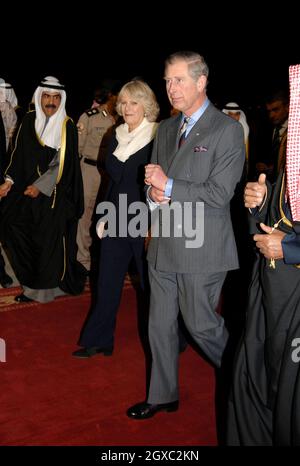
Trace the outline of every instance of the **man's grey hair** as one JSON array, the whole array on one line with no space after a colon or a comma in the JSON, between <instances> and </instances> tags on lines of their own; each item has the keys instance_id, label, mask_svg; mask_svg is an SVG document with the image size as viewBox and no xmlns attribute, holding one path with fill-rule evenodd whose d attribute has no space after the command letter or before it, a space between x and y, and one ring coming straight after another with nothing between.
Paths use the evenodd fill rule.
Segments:
<instances>
[{"instance_id":1,"label":"man's grey hair","mask_svg":"<svg viewBox=\"0 0 300 466\"><path fill-rule=\"evenodd\" d=\"M209 73L209 69L203 57L199 54L195 52L189 51L179 51L169 55L165 61L165 67L173 64L178 61L184 61L188 64L188 68L190 76L196 81L197 81L199 77L203 75L207 77Z\"/></svg>"}]
</instances>

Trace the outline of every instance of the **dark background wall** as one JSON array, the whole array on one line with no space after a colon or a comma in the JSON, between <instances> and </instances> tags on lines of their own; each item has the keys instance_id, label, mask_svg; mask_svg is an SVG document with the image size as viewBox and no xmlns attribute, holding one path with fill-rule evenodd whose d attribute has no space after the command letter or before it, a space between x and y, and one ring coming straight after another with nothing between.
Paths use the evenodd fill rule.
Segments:
<instances>
[{"instance_id":1,"label":"dark background wall","mask_svg":"<svg viewBox=\"0 0 300 466\"><path fill-rule=\"evenodd\" d=\"M61 4L53 2L30 7L26 5L24 12L16 7L13 12L2 12L2 23L8 34L1 48L1 59L0 76L13 84L22 106L26 107L39 81L46 75L55 75L67 86L67 107L69 114L76 119L80 113L90 106L94 87L104 78L114 78L125 82L135 76L141 76L154 88L162 109L162 117L167 115L169 107L166 97L163 76L163 61L168 54L177 50L190 49L200 52L207 60L210 70L208 93L211 100L221 107L228 101L237 101L246 108L258 105L272 88L288 86L288 65L300 63L300 51L298 35L298 25L293 25L294 18L288 7L290 1L282 5L280 13L273 6L263 5L269 10L263 14L260 7L252 3L227 4L223 9L216 3L208 13L199 2L184 3L181 7L165 3L164 8L169 10L169 15L162 17L160 3L126 3L121 7L114 4L95 3L65 4L66 11L62 13ZM14 47L10 42L13 34Z\"/></svg>"}]
</instances>

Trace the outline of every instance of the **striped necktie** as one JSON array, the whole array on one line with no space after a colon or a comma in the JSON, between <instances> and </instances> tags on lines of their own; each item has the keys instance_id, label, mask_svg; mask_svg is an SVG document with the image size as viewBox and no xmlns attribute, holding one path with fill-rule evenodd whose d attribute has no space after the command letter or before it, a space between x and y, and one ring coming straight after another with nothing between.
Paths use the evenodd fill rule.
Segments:
<instances>
[{"instance_id":1,"label":"striped necktie","mask_svg":"<svg viewBox=\"0 0 300 466\"><path fill-rule=\"evenodd\" d=\"M190 122L190 117L185 117L183 121L182 125L179 132L179 137L178 148L180 148L185 141L186 137L186 130L189 120Z\"/></svg>"},{"instance_id":2,"label":"striped necktie","mask_svg":"<svg viewBox=\"0 0 300 466\"><path fill-rule=\"evenodd\" d=\"M272 171L274 179L276 180L278 173L277 169L279 157L279 153L281 140L280 132L281 126L276 126L274 131L273 136L271 151L272 161L274 165L273 171Z\"/></svg>"}]
</instances>

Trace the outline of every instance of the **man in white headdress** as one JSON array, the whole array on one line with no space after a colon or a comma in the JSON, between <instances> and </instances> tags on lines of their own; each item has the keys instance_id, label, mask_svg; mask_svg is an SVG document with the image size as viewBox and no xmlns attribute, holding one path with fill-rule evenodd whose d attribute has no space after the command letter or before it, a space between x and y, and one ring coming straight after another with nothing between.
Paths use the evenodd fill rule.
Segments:
<instances>
[{"instance_id":1,"label":"man in white headdress","mask_svg":"<svg viewBox=\"0 0 300 466\"><path fill-rule=\"evenodd\" d=\"M85 278L82 267L76 260L77 249L76 244L76 234L78 221L83 211L83 191L78 152L78 139L76 126L66 114L65 106L66 98L64 87L55 77L48 76L38 86L34 95L36 111L27 113L22 122L10 163L5 173L5 181L0 187L0 196L5 198L2 203L1 237L8 247L13 267L23 289L23 293L15 298L17 302L35 301L48 302L64 292L77 294L82 291Z\"/></svg>"},{"instance_id":2,"label":"man in white headdress","mask_svg":"<svg viewBox=\"0 0 300 466\"><path fill-rule=\"evenodd\" d=\"M14 107L11 103L7 97L8 88L8 84L0 77L0 177L1 183L3 178L3 172L6 167L8 161L7 160L8 155L7 154L12 137L16 127L17 120L17 116L15 112ZM13 282L12 278L6 273L5 268L5 261L0 251L0 283L3 288L9 287Z\"/></svg>"},{"instance_id":3,"label":"man in white headdress","mask_svg":"<svg viewBox=\"0 0 300 466\"><path fill-rule=\"evenodd\" d=\"M0 77L0 109L5 130L6 140L6 151L8 150L9 144L12 137L16 128L17 122L17 116L13 106L7 99L7 90L5 81Z\"/></svg>"},{"instance_id":4,"label":"man in white headdress","mask_svg":"<svg viewBox=\"0 0 300 466\"><path fill-rule=\"evenodd\" d=\"M5 130L2 118L1 111L0 114L0 178L2 182L3 176L3 171L5 167L6 153L6 143ZM6 288L12 285L13 281L11 277L6 273L5 268L5 261L1 253L1 248L0 250L0 285L4 288Z\"/></svg>"},{"instance_id":5,"label":"man in white headdress","mask_svg":"<svg viewBox=\"0 0 300 466\"><path fill-rule=\"evenodd\" d=\"M10 83L6 82L2 82L4 83L0 83L0 89L4 89L6 101L10 103L11 107L13 108L15 112L17 117L17 121L13 134L13 138L11 142L11 148L13 148L15 140L16 135L20 124L25 114L24 109L19 105L17 96L13 87Z\"/></svg>"},{"instance_id":6,"label":"man in white headdress","mask_svg":"<svg viewBox=\"0 0 300 466\"><path fill-rule=\"evenodd\" d=\"M249 138L249 126L247 122L246 116L245 114L237 103L233 102L228 102L225 106L222 111L224 113L236 120L242 125L244 132L244 140L246 152L246 159L248 162Z\"/></svg>"},{"instance_id":7,"label":"man in white headdress","mask_svg":"<svg viewBox=\"0 0 300 466\"><path fill-rule=\"evenodd\" d=\"M234 359L232 388L228 408L228 428L227 443L232 446L300 446L300 418L299 414L300 398L300 339L300 195L299 191L300 177L300 64L289 66L290 95L277 94L278 101L270 109L273 120L281 118L288 112L286 154L281 167L275 183L271 183L267 178L267 173L261 173L257 181L247 182L244 192L244 204L251 214L249 223L258 253L254 262L250 286L249 285L245 328Z\"/></svg>"},{"instance_id":8,"label":"man in white headdress","mask_svg":"<svg viewBox=\"0 0 300 466\"><path fill-rule=\"evenodd\" d=\"M3 82L1 83L0 84L0 89L4 89L5 91L5 95L6 101L8 101L15 110L18 106L18 100L14 90L11 84L7 82Z\"/></svg>"}]
</instances>

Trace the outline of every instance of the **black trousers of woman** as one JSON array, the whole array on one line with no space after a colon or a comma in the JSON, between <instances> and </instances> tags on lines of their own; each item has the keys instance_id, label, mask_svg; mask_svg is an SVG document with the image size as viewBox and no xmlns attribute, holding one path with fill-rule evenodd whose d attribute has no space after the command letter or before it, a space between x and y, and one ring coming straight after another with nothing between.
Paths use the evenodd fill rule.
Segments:
<instances>
[{"instance_id":1,"label":"black trousers of woman","mask_svg":"<svg viewBox=\"0 0 300 466\"><path fill-rule=\"evenodd\" d=\"M130 261L134 258L140 277L141 287L144 288L145 272L145 261L144 238L114 238L106 237L101 240L101 247L96 303L83 328L79 343L82 346L86 348L96 347L103 348L113 348L117 313L120 303L124 281Z\"/></svg>"}]
</instances>

